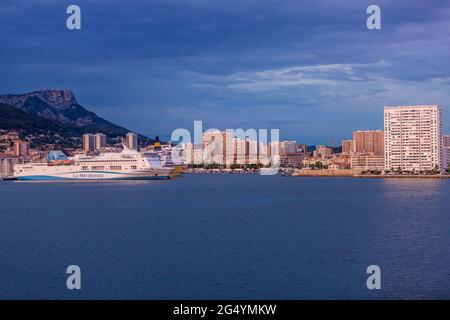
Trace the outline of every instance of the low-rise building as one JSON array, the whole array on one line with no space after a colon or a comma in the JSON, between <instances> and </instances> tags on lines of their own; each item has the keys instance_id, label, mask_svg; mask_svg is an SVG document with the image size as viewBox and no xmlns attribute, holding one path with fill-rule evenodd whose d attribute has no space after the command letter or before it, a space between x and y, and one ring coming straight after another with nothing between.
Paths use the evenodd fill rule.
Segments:
<instances>
[{"instance_id":1,"label":"low-rise building","mask_svg":"<svg viewBox=\"0 0 450 320\"><path fill-rule=\"evenodd\" d=\"M330 163L332 164L328 165L328 169L331 170L342 170L349 169L349 168L346 164L338 163Z\"/></svg>"},{"instance_id":2,"label":"low-rise building","mask_svg":"<svg viewBox=\"0 0 450 320\"><path fill-rule=\"evenodd\" d=\"M12 141L19 140L19 135L18 133L14 131L11 131L4 134L0 135L0 140L7 141Z\"/></svg>"},{"instance_id":3,"label":"low-rise building","mask_svg":"<svg viewBox=\"0 0 450 320\"><path fill-rule=\"evenodd\" d=\"M333 155L333 150L332 148L321 145L317 145L316 148L317 149L313 152L313 156L316 157L324 157Z\"/></svg>"},{"instance_id":4,"label":"low-rise building","mask_svg":"<svg viewBox=\"0 0 450 320\"><path fill-rule=\"evenodd\" d=\"M355 153L351 155L351 169L359 170L372 171L384 171L384 156L380 155L377 155L373 153Z\"/></svg>"},{"instance_id":5,"label":"low-rise building","mask_svg":"<svg viewBox=\"0 0 450 320\"><path fill-rule=\"evenodd\" d=\"M443 155L444 161L444 169L446 170L450 169L450 135L443 135L442 148Z\"/></svg>"},{"instance_id":6,"label":"low-rise building","mask_svg":"<svg viewBox=\"0 0 450 320\"><path fill-rule=\"evenodd\" d=\"M302 161L303 168L304 167L326 167L330 165L331 164L331 160L329 159L325 159L321 157L316 157L312 156L314 157L305 157Z\"/></svg>"},{"instance_id":7,"label":"low-rise building","mask_svg":"<svg viewBox=\"0 0 450 320\"><path fill-rule=\"evenodd\" d=\"M284 167L291 167L298 168L302 167L302 162L305 157L305 155L300 153L291 153L293 154L288 154L280 155L280 165Z\"/></svg>"}]
</instances>

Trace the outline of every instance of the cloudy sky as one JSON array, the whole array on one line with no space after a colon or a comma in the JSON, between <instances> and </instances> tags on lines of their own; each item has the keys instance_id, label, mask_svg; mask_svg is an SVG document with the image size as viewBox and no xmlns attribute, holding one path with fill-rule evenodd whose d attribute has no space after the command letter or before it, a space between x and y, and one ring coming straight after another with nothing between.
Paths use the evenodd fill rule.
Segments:
<instances>
[{"instance_id":1,"label":"cloudy sky","mask_svg":"<svg viewBox=\"0 0 450 320\"><path fill-rule=\"evenodd\" d=\"M22 93L45 88L64 88L72 90L83 106L116 123L146 135L168 137L175 128L192 128L194 120L203 120L204 128L279 128L281 138L311 144L337 144L357 129L382 129L383 105L441 104L444 115L444 130L450 133L450 1L424 0L407 1L401 0L316 0L312 1L270 0L158 0L151 1L78 0L0 0L0 93ZM80 5L82 15L82 31L69 31L66 27L66 7L71 4ZM382 30L368 30L366 26L368 4L379 4L382 15Z\"/></svg>"}]
</instances>

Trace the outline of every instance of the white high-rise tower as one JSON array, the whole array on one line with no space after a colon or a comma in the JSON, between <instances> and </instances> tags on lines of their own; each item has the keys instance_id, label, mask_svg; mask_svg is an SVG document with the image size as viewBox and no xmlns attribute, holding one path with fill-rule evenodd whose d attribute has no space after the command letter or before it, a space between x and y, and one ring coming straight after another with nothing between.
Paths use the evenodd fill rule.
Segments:
<instances>
[{"instance_id":1,"label":"white high-rise tower","mask_svg":"<svg viewBox=\"0 0 450 320\"><path fill-rule=\"evenodd\" d=\"M437 105L420 105L416 106L406 106L384 107L385 167L386 170L420 171L430 171L438 168L443 170L442 143L441 112Z\"/></svg>"}]
</instances>

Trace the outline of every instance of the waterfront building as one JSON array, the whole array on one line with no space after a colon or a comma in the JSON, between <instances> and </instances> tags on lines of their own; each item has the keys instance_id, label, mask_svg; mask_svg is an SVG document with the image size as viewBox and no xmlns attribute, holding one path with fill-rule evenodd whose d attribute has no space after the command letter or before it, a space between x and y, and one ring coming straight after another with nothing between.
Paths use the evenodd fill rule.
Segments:
<instances>
[{"instance_id":1,"label":"waterfront building","mask_svg":"<svg viewBox=\"0 0 450 320\"><path fill-rule=\"evenodd\" d=\"M137 134L136 134L132 132L128 132L126 136L126 145L129 149L133 149L134 150L138 149L138 138Z\"/></svg>"},{"instance_id":2,"label":"waterfront building","mask_svg":"<svg viewBox=\"0 0 450 320\"><path fill-rule=\"evenodd\" d=\"M336 163L334 162L330 164L327 169L332 170L344 170L349 169L347 165L339 163Z\"/></svg>"},{"instance_id":3,"label":"waterfront building","mask_svg":"<svg viewBox=\"0 0 450 320\"><path fill-rule=\"evenodd\" d=\"M442 140L442 150L444 161L443 160L444 164L443 169L447 170L450 169L450 135L443 135Z\"/></svg>"},{"instance_id":4,"label":"waterfront building","mask_svg":"<svg viewBox=\"0 0 450 320\"><path fill-rule=\"evenodd\" d=\"M358 170L372 171L373 170L379 171L383 171L385 166L384 157L383 155L377 155L373 153L353 153L351 156L351 169Z\"/></svg>"},{"instance_id":5,"label":"waterfront building","mask_svg":"<svg viewBox=\"0 0 450 320\"><path fill-rule=\"evenodd\" d=\"M247 164L247 152L248 150L247 141L235 138L233 140L233 151L228 155L227 164L228 165L233 164L237 164L242 165Z\"/></svg>"},{"instance_id":6,"label":"waterfront building","mask_svg":"<svg viewBox=\"0 0 450 320\"><path fill-rule=\"evenodd\" d=\"M203 163L203 152L201 144L195 144L190 142L186 142L176 147L178 154L178 159L172 159L176 165L187 165L194 164L198 165Z\"/></svg>"},{"instance_id":7,"label":"waterfront building","mask_svg":"<svg viewBox=\"0 0 450 320\"><path fill-rule=\"evenodd\" d=\"M106 147L106 135L102 133L98 133L96 134L95 135L95 150L99 150Z\"/></svg>"},{"instance_id":8,"label":"waterfront building","mask_svg":"<svg viewBox=\"0 0 450 320\"><path fill-rule=\"evenodd\" d=\"M280 162L281 166L298 168L302 167L303 159L304 161L305 155L303 154L297 153L294 153L290 154L286 154L280 155Z\"/></svg>"},{"instance_id":9,"label":"waterfront building","mask_svg":"<svg viewBox=\"0 0 450 320\"><path fill-rule=\"evenodd\" d=\"M202 144L192 144L193 147L191 155L192 159L192 163L196 164L200 164L203 163L203 155Z\"/></svg>"},{"instance_id":10,"label":"waterfront building","mask_svg":"<svg viewBox=\"0 0 450 320\"><path fill-rule=\"evenodd\" d=\"M226 163L227 153L227 133L219 130L209 130L204 132L202 136L202 143L203 155L202 159L204 163L209 164L216 164L223 165Z\"/></svg>"},{"instance_id":11,"label":"waterfront building","mask_svg":"<svg viewBox=\"0 0 450 320\"><path fill-rule=\"evenodd\" d=\"M349 154L354 152L355 150L355 145L354 140L343 140L342 143L342 153L345 154Z\"/></svg>"},{"instance_id":12,"label":"waterfront building","mask_svg":"<svg viewBox=\"0 0 450 320\"><path fill-rule=\"evenodd\" d=\"M351 154L342 153L340 154L336 154L332 161L333 164L337 164L339 167L339 169L350 169L351 167Z\"/></svg>"},{"instance_id":13,"label":"waterfront building","mask_svg":"<svg viewBox=\"0 0 450 320\"><path fill-rule=\"evenodd\" d=\"M215 129L210 129L202 134L202 146L195 148L193 144L183 144L180 149L181 155L186 160L186 164L192 163L201 164L217 164L226 167L230 167L234 165L251 165L255 164L270 165L273 161L278 162L271 157L280 154L279 150L283 149L286 165L291 165L296 166L300 164L306 150L306 145L298 145L293 141L276 141L271 143L259 142L257 135L253 136L246 132L238 133L231 131L222 131ZM202 160L196 162L197 157ZM200 150L200 155L196 155Z\"/></svg>"},{"instance_id":14,"label":"waterfront building","mask_svg":"<svg viewBox=\"0 0 450 320\"><path fill-rule=\"evenodd\" d=\"M297 144L296 141L281 141L278 145L279 149L280 163L281 166L294 167L302 167L302 162L305 157L307 153L307 146L304 144Z\"/></svg>"},{"instance_id":15,"label":"waterfront building","mask_svg":"<svg viewBox=\"0 0 450 320\"><path fill-rule=\"evenodd\" d=\"M264 152L268 149L259 149L264 147L259 144L258 141L246 136L244 137L234 137L232 132L224 132L217 130L209 130L203 134L203 162L207 164L213 163L223 165L228 167L235 164L241 165L256 164L259 162L259 151Z\"/></svg>"},{"instance_id":16,"label":"waterfront building","mask_svg":"<svg viewBox=\"0 0 450 320\"><path fill-rule=\"evenodd\" d=\"M229 166L235 164L244 165L253 164L257 164L259 161L259 151L268 151L260 148L265 148L256 142L258 141L247 139L244 140L233 137L230 150L226 149L227 150L226 157L226 165Z\"/></svg>"},{"instance_id":17,"label":"waterfront building","mask_svg":"<svg viewBox=\"0 0 450 320\"><path fill-rule=\"evenodd\" d=\"M190 142L189 143L185 142L180 145L176 147L178 151L179 162L175 164L184 165L194 164L194 144Z\"/></svg>"},{"instance_id":18,"label":"waterfront building","mask_svg":"<svg viewBox=\"0 0 450 320\"><path fill-rule=\"evenodd\" d=\"M271 153L272 155L271 144L269 143L259 142L258 149L258 162L262 165L266 166L271 164Z\"/></svg>"},{"instance_id":19,"label":"waterfront building","mask_svg":"<svg viewBox=\"0 0 450 320\"><path fill-rule=\"evenodd\" d=\"M246 150L245 148L246 154L245 152L246 160L246 164L258 164L259 158L258 151L259 153L259 148L258 141L247 139L246 144Z\"/></svg>"},{"instance_id":20,"label":"waterfront building","mask_svg":"<svg viewBox=\"0 0 450 320\"><path fill-rule=\"evenodd\" d=\"M318 145L317 144L316 149L313 153L313 156L316 157L324 157L331 156L333 153L333 149L322 145Z\"/></svg>"},{"instance_id":21,"label":"waterfront building","mask_svg":"<svg viewBox=\"0 0 450 320\"><path fill-rule=\"evenodd\" d=\"M95 136L92 134L84 134L83 137L83 151L86 152L94 151L95 149Z\"/></svg>"},{"instance_id":22,"label":"waterfront building","mask_svg":"<svg viewBox=\"0 0 450 320\"><path fill-rule=\"evenodd\" d=\"M282 155L292 154L296 153L296 148L297 146L296 141L281 141L280 144L280 151L279 149L280 155Z\"/></svg>"},{"instance_id":23,"label":"waterfront building","mask_svg":"<svg viewBox=\"0 0 450 320\"><path fill-rule=\"evenodd\" d=\"M14 141L13 150L15 158L16 157L23 157L28 156L30 143L18 140L19 141Z\"/></svg>"},{"instance_id":24,"label":"waterfront building","mask_svg":"<svg viewBox=\"0 0 450 320\"><path fill-rule=\"evenodd\" d=\"M317 157L313 156L314 157L305 157L302 161L302 166L308 167L313 166L317 164L319 164L325 167L329 166L332 162L332 160L330 159L326 159L321 157Z\"/></svg>"},{"instance_id":25,"label":"waterfront building","mask_svg":"<svg viewBox=\"0 0 450 320\"><path fill-rule=\"evenodd\" d=\"M416 171L429 171L443 168L442 146L441 112L438 105L419 105L417 106L388 106L384 108L384 121L385 161L385 170Z\"/></svg>"},{"instance_id":26,"label":"waterfront building","mask_svg":"<svg viewBox=\"0 0 450 320\"><path fill-rule=\"evenodd\" d=\"M359 130L354 132L353 133L353 152L358 153L372 153L375 155L384 155L384 135L382 130Z\"/></svg>"}]
</instances>

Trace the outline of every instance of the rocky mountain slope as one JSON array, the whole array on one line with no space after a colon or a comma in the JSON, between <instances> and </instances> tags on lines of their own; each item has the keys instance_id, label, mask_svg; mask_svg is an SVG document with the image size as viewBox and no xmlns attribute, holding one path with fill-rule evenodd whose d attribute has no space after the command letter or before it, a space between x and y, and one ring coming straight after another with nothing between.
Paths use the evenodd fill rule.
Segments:
<instances>
[{"instance_id":1,"label":"rocky mountain slope","mask_svg":"<svg viewBox=\"0 0 450 320\"><path fill-rule=\"evenodd\" d=\"M124 136L130 131L104 119L93 112L89 111L78 103L73 93L68 90L59 90L46 89L29 93L16 95L10 94L0 95L0 129L4 129L8 130L15 129L19 130L21 134L26 135L39 133L48 136L46 140L51 141L53 134L63 135L65 141L69 141L76 136L80 136L84 133L92 133L101 132L107 135L108 138L114 138L118 136ZM153 140L141 135L139 137L142 143L151 143Z\"/></svg>"}]
</instances>

